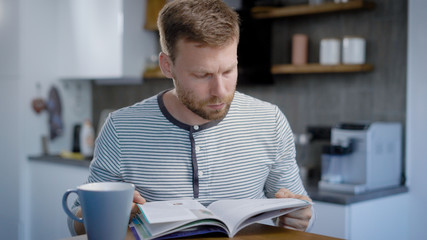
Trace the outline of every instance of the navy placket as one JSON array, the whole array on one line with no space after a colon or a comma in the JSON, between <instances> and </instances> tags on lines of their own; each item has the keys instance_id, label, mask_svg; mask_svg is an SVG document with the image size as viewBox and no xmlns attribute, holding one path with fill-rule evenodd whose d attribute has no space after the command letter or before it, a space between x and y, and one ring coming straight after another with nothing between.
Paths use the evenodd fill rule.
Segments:
<instances>
[{"instance_id":1,"label":"navy placket","mask_svg":"<svg viewBox=\"0 0 427 240\"><path fill-rule=\"evenodd\" d=\"M199 198L199 183L198 168L196 152L195 147L195 142L193 134L193 132L197 131L199 128L200 127L196 125L192 127L191 127L189 132L189 136L191 145L191 153L192 165L192 169L193 191L193 195L195 199Z\"/></svg>"}]
</instances>

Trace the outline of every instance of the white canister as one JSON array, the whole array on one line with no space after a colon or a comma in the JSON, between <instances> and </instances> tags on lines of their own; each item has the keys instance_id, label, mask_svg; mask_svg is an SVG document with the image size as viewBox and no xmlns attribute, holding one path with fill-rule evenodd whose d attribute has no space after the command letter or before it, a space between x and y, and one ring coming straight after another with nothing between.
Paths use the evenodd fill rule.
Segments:
<instances>
[{"instance_id":1,"label":"white canister","mask_svg":"<svg viewBox=\"0 0 427 240\"><path fill-rule=\"evenodd\" d=\"M336 38L323 38L325 39L321 39L320 46L320 55L319 60L320 64L327 65L335 65L340 63L340 39Z\"/></svg>"},{"instance_id":2,"label":"white canister","mask_svg":"<svg viewBox=\"0 0 427 240\"><path fill-rule=\"evenodd\" d=\"M81 154L85 157L90 157L93 155L94 147L95 134L90 120L85 120L81 128L80 137L80 150Z\"/></svg>"},{"instance_id":3,"label":"white canister","mask_svg":"<svg viewBox=\"0 0 427 240\"><path fill-rule=\"evenodd\" d=\"M308 3L309 1L309 5L320 5L324 3L324 0L309 0Z\"/></svg>"},{"instance_id":4,"label":"white canister","mask_svg":"<svg viewBox=\"0 0 427 240\"><path fill-rule=\"evenodd\" d=\"M361 37L350 36L346 36L343 38L342 47L342 60L344 64L364 64L365 62L366 46L366 41L365 39Z\"/></svg>"}]
</instances>

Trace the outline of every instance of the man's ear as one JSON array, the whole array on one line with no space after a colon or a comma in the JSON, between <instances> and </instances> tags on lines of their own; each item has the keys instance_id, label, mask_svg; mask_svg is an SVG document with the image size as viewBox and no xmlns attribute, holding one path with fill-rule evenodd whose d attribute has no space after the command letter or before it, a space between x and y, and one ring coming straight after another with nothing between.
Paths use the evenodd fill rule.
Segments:
<instances>
[{"instance_id":1,"label":"man's ear","mask_svg":"<svg viewBox=\"0 0 427 240\"><path fill-rule=\"evenodd\" d=\"M173 78L172 74L171 69L172 62L170 57L166 54L162 52L161 52L159 56L159 65L162 72L165 76L167 78Z\"/></svg>"}]
</instances>

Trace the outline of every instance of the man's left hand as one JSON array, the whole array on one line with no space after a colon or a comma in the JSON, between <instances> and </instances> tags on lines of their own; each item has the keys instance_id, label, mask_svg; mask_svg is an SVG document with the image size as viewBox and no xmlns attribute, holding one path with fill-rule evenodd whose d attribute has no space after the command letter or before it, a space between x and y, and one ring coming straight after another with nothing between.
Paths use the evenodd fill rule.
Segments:
<instances>
[{"instance_id":1,"label":"man's left hand","mask_svg":"<svg viewBox=\"0 0 427 240\"><path fill-rule=\"evenodd\" d=\"M278 218L278 226L283 227L290 228L302 231L305 231L307 228L312 215L311 205L306 207L287 214ZM295 198L305 200L311 202L313 201L307 196L292 193L289 189L281 188L275 195L276 198Z\"/></svg>"}]
</instances>

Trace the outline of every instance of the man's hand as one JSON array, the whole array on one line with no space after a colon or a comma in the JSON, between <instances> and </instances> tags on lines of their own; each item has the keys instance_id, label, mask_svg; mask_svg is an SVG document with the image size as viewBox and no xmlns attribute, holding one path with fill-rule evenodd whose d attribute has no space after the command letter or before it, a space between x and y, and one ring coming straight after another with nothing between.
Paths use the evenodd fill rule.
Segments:
<instances>
[{"instance_id":1,"label":"man's hand","mask_svg":"<svg viewBox=\"0 0 427 240\"><path fill-rule=\"evenodd\" d=\"M137 215L140 211L137 205L138 204L144 204L146 201L139 193L138 191L134 191L133 203L132 204L131 212L129 221Z\"/></svg>"},{"instance_id":2,"label":"man's hand","mask_svg":"<svg viewBox=\"0 0 427 240\"><path fill-rule=\"evenodd\" d=\"M287 214L278 218L278 226L283 227L290 228L302 231L305 231L307 228L312 215L311 206L306 207ZM309 198L309 197L292 193L289 189L281 188L275 195L276 198L295 198L305 200L311 202L313 201Z\"/></svg>"},{"instance_id":3,"label":"man's hand","mask_svg":"<svg viewBox=\"0 0 427 240\"><path fill-rule=\"evenodd\" d=\"M77 235L81 235L86 233L85 229L84 224L77 221L74 221L74 228ZM76 215L78 218L82 218L82 214L81 207L79 207L76 213Z\"/></svg>"}]
</instances>

